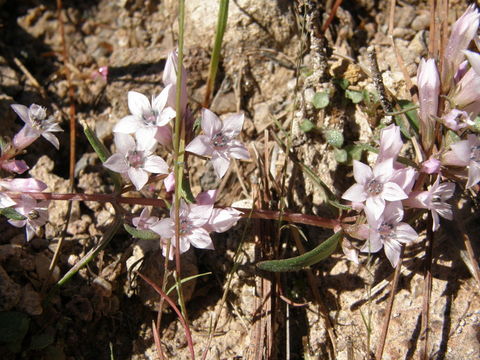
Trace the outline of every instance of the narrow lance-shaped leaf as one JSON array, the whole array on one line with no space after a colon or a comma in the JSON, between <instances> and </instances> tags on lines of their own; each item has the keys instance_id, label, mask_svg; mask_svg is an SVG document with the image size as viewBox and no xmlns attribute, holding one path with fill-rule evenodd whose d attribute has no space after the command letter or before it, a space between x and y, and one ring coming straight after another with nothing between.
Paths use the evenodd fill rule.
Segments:
<instances>
[{"instance_id":1,"label":"narrow lance-shaped leaf","mask_svg":"<svg viewBox=\"0 0 480 360\"><path fill-rule=\"evenodd\" d=\"M158 234L150 230L141 230L133 227L127 224L124 224L124 227L127 232L134 237L139 239L148 240L157 240L161 237Z\"/></svg>"},{"instance_id":2,"label":"narrow lance-shaped leaf","mask_svg":"<svg viewBox=\"0 0 480 360\"><path fill-rule=\"evenodd\" d=\"M103 164L111 155L110 151L106 147L98 138L93 130L84 122L82 124L85 136L96 153L99 157ZM117 191L121 189L122 180L119 174L108 170L108 171Z\"/></svg>"},{"instance_id":3,"label":"narrow lance-shaped leaf","mask_svg":"<svg viewBox=\"0 0 480 360\"><path fill-rule=\"evenodd\" d=\"M11 207L6 207L8 208L0 208L0 214L12 220L25 220L26 218Z\"/></svg>"},{"instance_id":4,"label":"narrow lance-shaped leaf","mask_svg":"<svg viewBox=\"0 0 480 360\"><path fill-rule=\"evenodd\" d=\"M274 272L278 272L297 271L317 263L331 255L335 250L339 242L343 236L343 231L339 231L312 250L302 255L288 259L264 261L258 263L257 267L263 270Z\"/></svg>"}]
</instances>

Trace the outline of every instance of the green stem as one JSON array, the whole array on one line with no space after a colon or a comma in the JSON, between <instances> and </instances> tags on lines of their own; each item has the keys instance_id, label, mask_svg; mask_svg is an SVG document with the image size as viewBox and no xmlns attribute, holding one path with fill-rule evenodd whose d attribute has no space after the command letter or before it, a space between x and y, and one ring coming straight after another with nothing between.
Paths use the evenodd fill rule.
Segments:
<instances>
[{"instance_id":1,"label":"green stem","mask_svg":"<svg viewBox=\"0 0 480 360\"><path fill-rule=\"evenodd\" d=\"M209 74L207 82L205 97L203 107L208 108L210 101L215 81L218 68L220 57L220 53L222 45L223 38L227 24L228 12L229 0L220 0L220 6L218 16L217 26L215 40L210 64L209 69Z\"/></svg>"},{"instance_id":2,"label":"green stem","mask_svg":"<svg viewBox=\"0 0 480 360\"><path fill-rule=\"evenodd\" d=\"M188 323L188 318L182 290L181 275L180 246L180 221L179 216L180 200L182 185L184 166L185 132L181 103L183 74L183 58L184 36L185 0L179 0L179 27L178 54L176 102L176 115L174 141L174 165L175 187L174 212L175 220L175 251L176 273L177 273L176 280L179 303L184 317Z\"/></svg>"}]
</instances>

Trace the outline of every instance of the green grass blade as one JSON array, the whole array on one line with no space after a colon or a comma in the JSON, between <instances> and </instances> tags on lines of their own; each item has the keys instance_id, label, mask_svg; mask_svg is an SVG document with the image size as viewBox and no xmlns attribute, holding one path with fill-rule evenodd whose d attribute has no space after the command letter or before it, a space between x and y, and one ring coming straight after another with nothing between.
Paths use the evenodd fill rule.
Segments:
<instances>
[{"instance_id":1,"label":"green grass blade","mask_svg":"<svg viewBox=\"0 0 480 360\"><path fill-rule=\"evenodd\" d=\"M220 4L218 16L217 26L214 45L210 64L206 90L203 106L207 108L209 107L211 97L215 81L219 63L220 58L220 54L224 35L227 23L228 13L229 0L220 0Z\"/></svg>"}]
</instances>

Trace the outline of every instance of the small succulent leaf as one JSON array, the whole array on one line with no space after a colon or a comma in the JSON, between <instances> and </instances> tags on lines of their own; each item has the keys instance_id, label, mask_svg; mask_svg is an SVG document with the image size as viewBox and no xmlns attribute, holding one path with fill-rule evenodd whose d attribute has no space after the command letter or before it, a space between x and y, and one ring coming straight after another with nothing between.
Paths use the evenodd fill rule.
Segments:
<instances>
[{"instance_id":1,"label":"small succulent leaf","mask_svg":"<svg viewBox=\"0 0 480 360\"><path fill-rule=\"evenodd\" d=\"M317 109L322 109L328 106L329 102L329 94L326 92L317 92L313 97L312 101L312 105Z\"/></svg>"},{"instance_id":2,"label":"small succulent leaf","mask_svg":"<svg viewBox=\"0 0 480 360\"><path fill-rule=\"evenodd\" d=\"M364 100L364 96L363 91L350 90L346 89L348 90L345 90L345 97L349 99L355 104L357 104L363 101Z\"/></svg>"},{"instance_id":3,"label":"small succulent leaf","mask_svg":"<svg viewBox=\"0 0 480 360\"><path fill-rule=\"evenodd\" d=\"M307 133L315 129L315 124L311 121L307 119L304 119L299 126L302 131L306 133Z\"/></svg>"}]
</instances>

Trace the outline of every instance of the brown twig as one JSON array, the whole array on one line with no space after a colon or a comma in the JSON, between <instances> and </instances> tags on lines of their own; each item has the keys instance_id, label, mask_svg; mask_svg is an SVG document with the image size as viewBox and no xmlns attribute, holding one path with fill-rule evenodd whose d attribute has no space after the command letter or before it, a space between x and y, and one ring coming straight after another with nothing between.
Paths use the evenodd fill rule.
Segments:
<instances>
[{"instance_id":1,"label":"brown twig","mask_svg":"<svg viewBox=\"0 0 480 360\"><path fill-rule=\"evenodd\" d=\"M390 293L387 306L379 342L377 346L375 357L376 360L381 360L382 358L386 340L389 328L393 306L398 285L401 273L402 263L403 263L404 247L402 247L399 258L399 261L396 267L393 279L391 285Z\"/></svg>"},{"instance_id":2,"label":"brown twig","mask_svg":"<svg viewBox=\"0 0 480 360\"><path fill-rule=\"evenodd\" d=\"M462 231L462 234L465 245L467 251L468 257L471 263L473 275L478 285L480 289L480 270L479 265L474 253L470 238L465 232L466 231Z\"/></svg>"},{"instance_id":3,"label":"brown twig","mask_svg":"<svg viewBox=\"0 0 480 360\"><path fill-rule=\"evenodd\" d=\"M393 109L391 104L387 97L385 87L383 81L382 76L379 70L378 65L375 47L370 45L367 50L370 63L370 67L373 81L375 88L378 92L380 103L385 113L390 113Z\"/></svg>"},{"instance_id":4,"label":"brown twig","mask_svg":"<svg viewBox=\"0 0 480 360\"><path fill-rule=\"evenodd\" d=\"M420 339L423 340L423 348L420 355L420 359L425 360L429 359L428 351L429 341L429 313L431 296L432 286L432 275L431 270L433 259L433 249L434 233L432 229L432 224L433 222L431 213L428 214L427 225L426 250L424 262L424 286L421 324Z\"/></svg>"}]
</instances>

